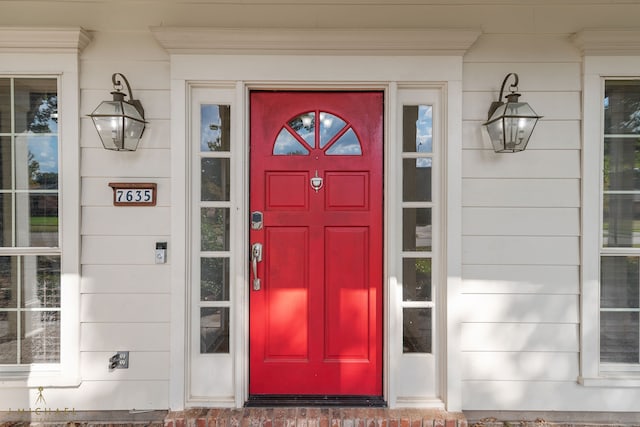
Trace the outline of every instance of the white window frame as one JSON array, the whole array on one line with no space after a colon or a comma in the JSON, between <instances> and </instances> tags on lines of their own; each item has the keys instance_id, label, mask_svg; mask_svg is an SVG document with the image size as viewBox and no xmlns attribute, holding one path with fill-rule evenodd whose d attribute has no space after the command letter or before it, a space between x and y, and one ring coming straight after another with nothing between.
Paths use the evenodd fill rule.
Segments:
<instances>
[{"instance_id":1,"label":"white window frame","mask_svg":"<svg viewBox=\"0 0 640 427\"><path fill-rule=\"evenodd\" d=\"M59 233L61 256L61 321L60 364L36 364L29 366L4 367L0 373L0 387L49 387L78 385L80 381L79 357L80 341L79 307L80 295L80 225L79 131L80 127L78 54L91 41L88 33L80 28L36 28L2 27L0 31L0 75L17 78L22 77L49 77L58 79L59 121Z\"/></svg>"},{"instance_id":2,"label":"white window frame","mask_svg":"<svg viewBox=\"0 0 640 427\"><path fill-rule=\"evenodd\" d=\"M581 309L581 372L578 381L585 386L620 387L640 387L640 376L638 372L605 370L600 360L600 274L602 195L602 152L604 131L603 112L604 82L609 78L613 79L636 78L640 77L640 30L584 30L574 35L574 41L583 52L583 114L582 131L583 139L582 162L583 166L582 187L583 203L582 216Z\"/></svg>"},{"instance_id":3,"label":"white window frame","mask_svg":"<svg viewBox=\"0 0 640 427\"><path fill-rule=\"evenodd\" d=\"M187 367L187 403L197 406L217 406L230 407L235 406L235 397L233 387L234 365L237 344L236 329L241 323L235 302L238 285L233 273L243 269L245 257L240 256L238 248L242 246L242 216L237 215L242 205L241 176L242 162L238 158L241 154L242 142L236 136L240 113L237 105L235 85L230 83L217 85L196 83L189 83L188 87L190 127L187 150L190 161L190 175L191 195L189 199L191 238L190 256L191 262L188 272L190 278L186 292L189 296L190 304L190 312L188 322L187 358L190 362ZM212 252L215 257L229 259L229 300L203 303L198 292L200 276L201 243L200 208L203 205L229 208L230 217L229 250ZM230 151L210 152L205 154L200 151L200 105L230 105ZM200 308L205 306L214 307L224 307L229 309L229 353L200 353L198 334L200 326ZM200 202L201 179L200 160L205 157L210 158L224 158L230 160L230 197L228 201ZM216 369L218 381L209 381L207 375Z\"/></svg>"},{"instance_id":4,"label":"white window frame","mask_svg":"<svg viewBox=\"0 0 640 427\"><path fill-rule=\"evenodd\" d=\"M398 84L394 96L397 114L395 120L396 134L390 149L390 162L395 162L395 166L386 174L389 187L397 190L385 194L394 210L386 221L389 235L387 240L389 295L390 312L397 310L390 321L398 321L397 333L389 335L391 365L398 366L394 372L395 378L389 380L394 388L395 405L402 407L427 407L444 408L442 387L444 375L440 376L446 355L445 330L441 325L446 322L445 312L447 282L442 273L445 269L443 246L446 237L442 219L447 214L443 193L444 171L448 170L442 159L446 158L443 152L443 137L447 121L444 101L446 86L421 84ZM403 152L404 121L403 112L405 106L414 106L432 105L432 149L431 153ZM430 308L432 325L431 353L404 353L403 348L403 322L404 308ZM404 251L402 239L403 233L403 208L430 208L432 217L432 251ZM431 202L403 202L403 159L428 158L432 160ZM403 301L403 259L427 258L432 260L431 301ZM415 381L416 377L423 380Z\"/></svg>"}]
</instances>

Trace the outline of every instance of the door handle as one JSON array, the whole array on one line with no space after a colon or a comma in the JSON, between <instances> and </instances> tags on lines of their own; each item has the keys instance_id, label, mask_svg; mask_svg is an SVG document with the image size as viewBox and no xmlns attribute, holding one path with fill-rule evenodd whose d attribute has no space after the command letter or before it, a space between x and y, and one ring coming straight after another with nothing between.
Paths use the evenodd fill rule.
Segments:
<instances>
[{"instance_id":1,"label":"door handle","mask_svg":"<svg viewBox=\"0 0 640 427\"><path fill-rule=\"evenodd\" d=\"M253 243L251 250L251 257L253 276L254 277L253 282L253 290L256 291L260 290L261 286L261 282L258 276L258 268L257 263L262 261L262 251L263 247L261 243Z\"/></svg>"}]
</instances>

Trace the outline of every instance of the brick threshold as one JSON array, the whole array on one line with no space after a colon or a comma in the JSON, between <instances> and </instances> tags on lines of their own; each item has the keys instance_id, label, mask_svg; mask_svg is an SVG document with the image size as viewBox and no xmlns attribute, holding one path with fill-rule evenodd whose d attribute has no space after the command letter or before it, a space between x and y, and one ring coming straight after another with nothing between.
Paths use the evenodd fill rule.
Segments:
<instances>
[{"instance_id":1,"label":"brick threshold","mask_svg":"<svg viewBox=\"0 0 640 427\"><path fill-rule=\"evenodd\" d=\"M365 408L282 407L270 408L257 408L253 407L236 409L193 409L177 412L170 412L165 419L164 427L467 427L467 421L462 413L452 413L440 410Z\"/></svg>"}]
</instances>

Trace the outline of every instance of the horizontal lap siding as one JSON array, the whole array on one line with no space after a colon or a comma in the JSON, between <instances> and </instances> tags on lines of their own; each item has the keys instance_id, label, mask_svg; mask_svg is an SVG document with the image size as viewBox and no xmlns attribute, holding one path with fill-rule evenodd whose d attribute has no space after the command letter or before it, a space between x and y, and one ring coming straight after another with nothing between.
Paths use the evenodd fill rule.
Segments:
<instances>
[{"instance_id":1,"label":"horizontal lap siding","mask_svg":"<svg viewBox=\"0 0 640 427\"><path fill-rule=\"evenodd\" d=\"M170 76L168 56L147 33L117 33L99 32L81 56L81 219L82 270L80 308L81 330L81 369L83 397L73 397L78 406L93 409L155 409L168 407L169 383L169 357L171 244L167 264L155 265L155 242L169 240L171 223L170 206ZM137 152L115 152L104 150L88 115L102 101L110 98L111 76L115 71L124 74L130 83L134 97L143 103L147 125ZM114 207L111 182L152 182L157 184L157 205L153 207ZM108 360L117 351L129 351L129 369L108 371ZM122 397L114 398L120 392Z\"/></svg>"},{"instance_id":2,"label":"horizontal lap siding","mask_svg":"<svg viewBox=\"0 0 640 427\"><path fill-rule=\"evenodd\" d=\"M563 410L581 403L551 387L546 395L537 392L541 384L565 384L565 388L578 387L579 363L580 162L581 74L580 56L563 37L542 36L530 38L515 51L508 47L514 41L495 35L484 35L465 57L463 89L462 216L463 303L464 319L462 328L463 370L463 408L467 410L526 409L550 410L548 399L563 402ZM525 152L512 154L495 154L481 131L489 104L496 99L503 79L510 72L517 72L520 79L518 91L537 113L544 116L537 126Z\"/></svg>"}]
</instances>

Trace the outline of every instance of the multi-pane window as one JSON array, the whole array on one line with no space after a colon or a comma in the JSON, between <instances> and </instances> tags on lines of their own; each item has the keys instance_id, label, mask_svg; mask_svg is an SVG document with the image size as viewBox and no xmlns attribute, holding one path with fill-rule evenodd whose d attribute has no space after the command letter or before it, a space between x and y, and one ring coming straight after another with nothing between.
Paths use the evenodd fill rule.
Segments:
<instances>
[{"instance_id":1,"label":"multi-pane window","mask_svg":"<svg viewBox=\"0 0 640 427\"><path fill-rule=\"evenodd\" d=\"M200 178L200 257L199 297L200 323L200 353L229 353L230 332L229 328L230 316L230 228L231 224L230 211L231 206L230 167L231 158L230 151L230 105L204 104L200 108L200 117L201 121L199 158Z\"/></svg>"},{"instance_id":2,"label":"multi-pane window","mask_svg":"<svg viewBox=\"0 0 640 427\"><path fill-rule=\"evenodd\" d=\"M640 365L640 152L640 80L607 80L605 84L604 111L604 127L602 177L602 221L600 279L600 360L604 367Z\"/></svg>"},{"instance_id":3,"label":"multi-pane window","mask_svg":"<svg viewBox=\"0 0 640 427\"><path fill-rule=\"evenodd\" d=\"M56 78L36 78L0 77L0 365L23 365L35 363L60 363L60 284L59 193L58 82Z\"/></svg>"},{"instance_id":4,"label":"multi-pane window","mask_svg":"<svg viewBox=\"0 0 640 427\"><path fill-rule=\"evenodd\" d=\"M432 195L432 177L433 155L432 132L433 108L429 105L412 105L403 107L402 176L402 278L403 353L432 353L433 327L432 260L433 241L432 216L434 201Z\"/></svg>"}]
</instances>

